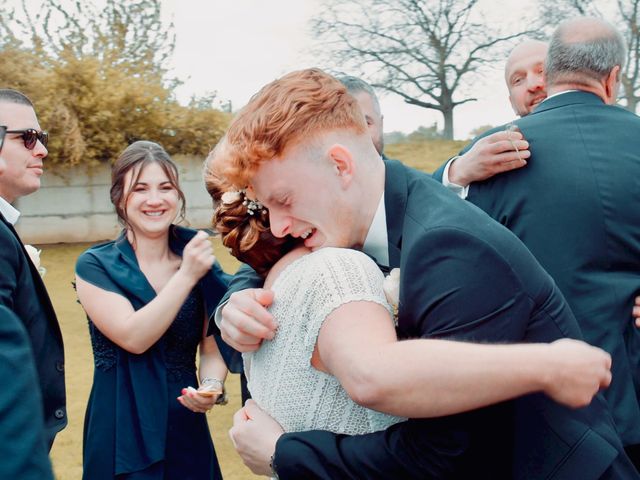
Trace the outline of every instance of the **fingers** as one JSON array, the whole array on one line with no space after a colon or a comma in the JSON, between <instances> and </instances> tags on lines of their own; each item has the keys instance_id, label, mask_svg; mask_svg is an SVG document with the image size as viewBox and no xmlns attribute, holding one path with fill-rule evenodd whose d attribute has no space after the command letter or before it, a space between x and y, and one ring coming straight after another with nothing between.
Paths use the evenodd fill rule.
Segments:
<instances>
[{"instance_id":1,"label":"fingers","mask_svg":"<svg viewBox=\"0 0 640 480\"><path fill-rule=\"evenodd\" d=\"M505 140L501 141L495 142L485 146L487 153L493 155L497 155L505 152L520 153L520 157L526 158L530 157L529 147L529 143L525 140ZM529 154L525 157L525 152Z\"/></svg>"},{"instance_id":2,"label":"fingers","mask_svg":"<svg viewBox=\"0 0 640 480\"><path fill-rule=\"evenodd\" d=\"M262 410L253 399L250 399L245 402L244 413L246 415L247 419L251 420L257 417L262 411Z\"/></svg>"},{"instance_id":3,"label":"fingers","mask_svg":"<svg viewBox=\"0 0 640 480\"><path fill-rule=\"evenodd\" d=\"M256 300L265 307L269 307L273 302L274 297L274 293L272 290L264 289L256 289L256 291L254 292ZM274 325L275 328L275 322Z\"/></svg>"},{"instance_id":4,"label":"fingers","mask_svg":"<svg viewBox=\"0 0 640 480\"><path fill-rule=\"evenodd\" d=\"M215 261L215 257L213 253L213 247L209 239L209 235L205 232L199 231L189 242L185 247L183 254L182 269L198 279L210 269Z\"/></svg>"},{"instance_id":5,"label":"fingers","mask_svg":"<svg viewBox=\"0 0 640 480\"><path fill-rule=\"evenodd\" d=\"M612 374L610 370L607 370L604 375L600 383L600 389L605 389L609 387L611 383L612 379Z\"/></svg>"},{"instance_id":6,"label":"fingers","mask_svg":"<svg viewBox=\"0 0 640 480\"><path fill-rule=\"evenodd\" d=\"M224 320L221 329L221 334L223 341L241 353L256 351L261 346L261 340L242 333L236 327L229 323L225 325Z\"/></svg>"},{"instance_id":7,"label":"fingers","mask_svg":"<svg viewBox=\"0 0 640 480\"><path fill-rule=\"evenodd\" d=\"M233 416L233 424L234 426L242 424L251 419L247 416L246 412L246 408L244 407L235 412Z\"/></svg>"},{"instance_id":8,"label":"fingers","mask_svg":"<svg viewBox=\"0 0 640 480\"><path fill-rule=\"evenodd\" d=\"M182 388L182 395L177 398L180 403L191 411L198 413L204 413L211 409L214 406L216 397L206 397L201 395L192 387Z\"/></svg>"},{"instance_id":9,"label":"fingers","mask_svg":"<svg viewBox=\"0 0 640 480\"><path fill-rule=\"evenodd\" d=\"M254 343L263 339L273 339L277 325L271 313L265 308L265 304L270 305L273 298L273 293L262 289L248 289L232 294L228 303L222 311L223 327L226 322L235 327L241 338L238 338L239 343ZM246 340L253 339L253 341L241 341L243 337ZM228 332L229 336L233 336L231 332Z\"/></svg>"}]
</instances>

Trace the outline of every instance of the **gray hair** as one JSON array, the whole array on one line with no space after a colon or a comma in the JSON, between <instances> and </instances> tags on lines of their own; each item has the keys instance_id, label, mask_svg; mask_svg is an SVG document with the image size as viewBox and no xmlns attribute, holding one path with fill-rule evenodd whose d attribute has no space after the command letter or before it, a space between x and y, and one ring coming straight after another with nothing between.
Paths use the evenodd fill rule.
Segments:
<instances>
[{"instance_id":1,"label":"gray hair","mask_svg":"<svg viewBox=\"0 0 640 480\"><path fill-rule=\"evenodd\" d=\"M29 98L20 92L16 90L10 89L0 89L0 102L17 104L29 106L33 108L33 105Z\"/></svg>"},{"instance_id":2,"label":"gray hair","mask_svg":"<svg viewBox=\"0 0 640 480\"><path fill-rule=\"evenodd\" d=\"M375 103L379 105L378 99L374 90L370 84L360 78L354 76L345 75L336 78L347 88L347 90L351 95L361 92L365 92L369 94Z\"/></svg>"},{"instance_id":3,"label":"gray hair","mask_svg":"<svg viewBox=\"0 0 640 480\"><path fill-rule=\"evenodd\" d=\"M581 84L594 80L599 81L607 77L615 66L624 67L626 49L623 37L615 28L603 20L592 18L582 18L565 22L558 27L552 36L545 64L545 72L548 86L564 82L571 82Z\"/></svg>"}]
</instances>

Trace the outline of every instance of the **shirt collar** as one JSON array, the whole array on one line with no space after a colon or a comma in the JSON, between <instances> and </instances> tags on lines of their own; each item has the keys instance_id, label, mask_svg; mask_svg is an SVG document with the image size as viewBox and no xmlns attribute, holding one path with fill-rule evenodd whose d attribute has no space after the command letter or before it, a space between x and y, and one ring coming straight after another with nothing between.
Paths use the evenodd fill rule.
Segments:
<instances>
[{"instance_id":1,"label":"shirt collar","mask_svg":"<svg viewBox=\"0 0 640 480\"><path fill-rule=\"evenodd\" d=\"M8 222L13 225L17 222L20 215L20 212L4 199L5 198L0 197L0 211L6 220Z\"/></svg>"},{"instance_id":2,"label":"shirt collar","mask_svg":"<svg viewBox=\"0 0 640 480\"><path fill-rule=\"evenodd\" d=\"M363 246L363 251L367 254L375 258L378 263L385 266L389 265L388 243L388 239L385 204L383 192Z\"/></svg>"}]
</instances>

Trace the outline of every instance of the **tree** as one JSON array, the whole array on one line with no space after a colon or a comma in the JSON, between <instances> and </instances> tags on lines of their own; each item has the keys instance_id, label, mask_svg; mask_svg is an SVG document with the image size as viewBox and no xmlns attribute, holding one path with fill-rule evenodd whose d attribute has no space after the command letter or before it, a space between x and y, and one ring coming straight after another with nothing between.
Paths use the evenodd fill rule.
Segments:
<instances>
[{"instance_id":1,"label":"tree","mask_svg":"<svg viewBox=\"0 0 640 480\"><path fill-rule=\"evenodd\" d=\"M402 97L406 103L441 112L444 118L444 138L453 139L453 113L456 106L477 100L472 97L463 98L460 92L481 68L502 56L491 56L495 49L506 42L529 32L505 34L473 19L472 13L478 0L328 0L322 15L312 22L312 28L332 62L342 68L346 65L372 73L368 77L372 85Z\"/></svg>"},{"instance_id":2,"label":"tree","mask_svg":"<svg viewBox=\"0 0 640 480\"><path fill-rule=\"evenodd\" d=\"M129 144L138 139L153 140L163 145L169 153L204 155L220 137L228 122L228 114L202 107L211 99L193 99L191 107L180 106L172 93L178 81L168 76L167 62L173 52L174 38L171 25L165 25L160 19L160 0L106 1L102 9L91 2L47 0L33 17L23 2L21 14L0 8L0 69L0 84L21 90L34 100L42 125L51 131L49 164L88 165L111 161Z\"/></svg>"},{"instance_id":3,"label":"tree","mask_svg":"<svg viewBox=\"0 0 640 480\"><path fill-rule=\"evenodd\" d=\"M555 25L563 19L578 15L585 16L609 17L615 19L613 23L621 32L625 40L627 51L625 66L621 76L621 82L622 86L621 97L625 102L627 109L635 113L640 102L640 20L639 16L640 0L617 0L615 4L606 0L541 0L541 23L549 31L548 25Z\"/></svg>"}]
</instances>

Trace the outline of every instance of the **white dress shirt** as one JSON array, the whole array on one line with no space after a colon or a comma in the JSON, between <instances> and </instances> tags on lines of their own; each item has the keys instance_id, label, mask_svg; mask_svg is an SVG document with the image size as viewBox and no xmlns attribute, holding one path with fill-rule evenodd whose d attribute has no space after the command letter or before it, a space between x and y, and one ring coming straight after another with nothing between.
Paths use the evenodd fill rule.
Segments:
<instances>
[{"instance_id":1,"label":"white dress shirt","mask_svg":"<svg viewBox=\"0 0 640 480\"><path fill-rule=\"evenodd\" d=\"M20 212L4 199L0 196L0 212L4 217L10 224L15 225L20 215Z\"/></svg>"},{"instance_id":2,"label":"white dress shirt","mask_svg":"<svg viewBox=\"0 0 640 480\"><path fill-rule=\"evenodd\" d=\"M383 191L377 209L372 222L369 228L363 247L363 251L367 254L375 258L378 264L385 266L389 266L388 244L388 238L386 218L386 212L384 199L385 197Z\"/></svg>"}]
</instances>

